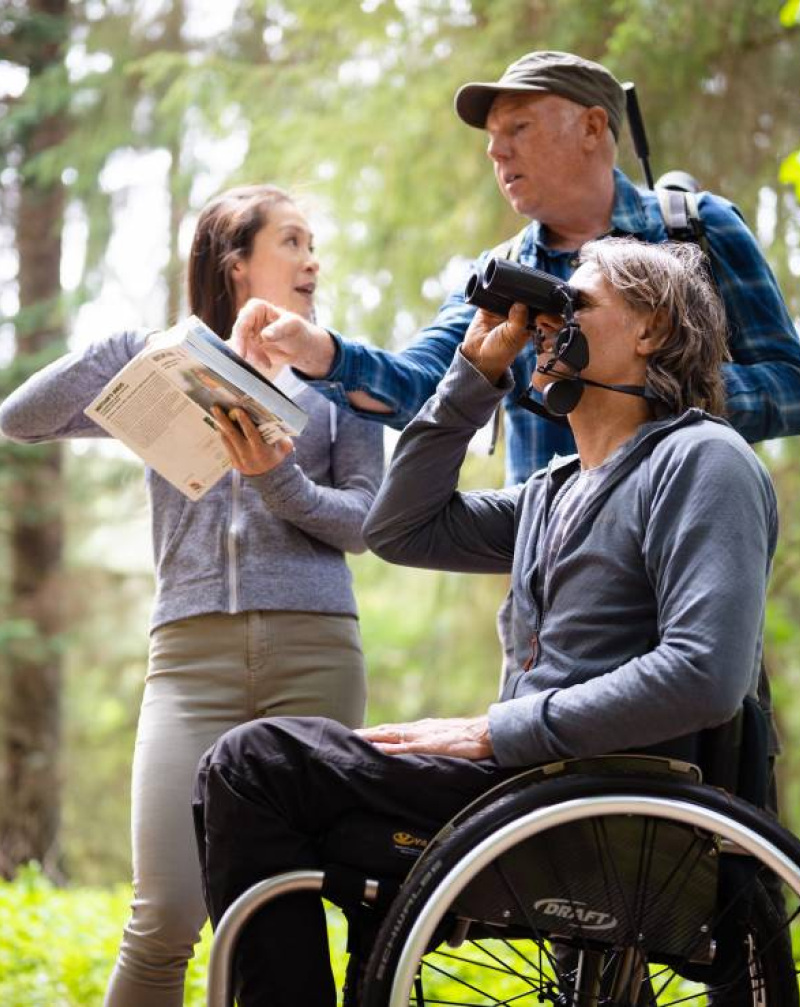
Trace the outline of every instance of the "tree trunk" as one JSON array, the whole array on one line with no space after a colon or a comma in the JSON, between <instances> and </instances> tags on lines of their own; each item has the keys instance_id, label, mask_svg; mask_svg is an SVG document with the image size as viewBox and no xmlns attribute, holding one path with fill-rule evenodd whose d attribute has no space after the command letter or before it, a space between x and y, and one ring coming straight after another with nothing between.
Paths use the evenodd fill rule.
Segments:
<instances>
[{"instance_id":1,"label":"tree trunk","mask_svg":"<svg viewBox=\"0 0 800 1007\"><path fill-rule=\"evenodd\" d=\"M57 872L61 782L59 771L61 696L61 659L58 644L63 527L61 513L63 493L61 454L57 444L15 452L10 483L10 546L11 618L16 642L7 650L3 742L3 809L0 827L0 873L10 878L22 863L38 860L50 874ZM38 119L18 138L22 157L15 238L19 259L20 314L16 331L18 354L39 356L55 343L63 341L59 310L61 242L65 190L59 178L46 185L25 176L25 165L38 154L62 143L68 131L64 112ZM38 75L61 58L62 39L39 43L28 62L32 87ZM68 0L34 0L27 6L31 18L63 19L65 36Z\"/></svg>"},{"instance_id":2,"label":"tree trunk","mask_svg":"<svg viewBox=\"0 0 800 1007\"><path fill-rule=\"evenodd\" d=\"M166 270L167 292L167 325L174 325L182 314L184 283L184 266L179 255L178 242L180 225L188 207L188 181L184 174L181 163L184 126L182 116L176 115L169 126L166 143L170 156L170 166L168 178L169 218L169 259ZM186 20L186 8L184 0L173 0L165 20L164 46L172 52L184 52L186 47L182 29Z\"/></svg>"}]
</instances>

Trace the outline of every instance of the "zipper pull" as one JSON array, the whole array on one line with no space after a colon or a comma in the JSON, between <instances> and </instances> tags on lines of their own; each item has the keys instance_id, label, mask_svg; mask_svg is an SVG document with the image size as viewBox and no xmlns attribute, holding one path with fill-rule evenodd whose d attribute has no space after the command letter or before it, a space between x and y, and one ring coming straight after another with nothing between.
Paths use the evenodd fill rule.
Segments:
<instances>
[{"instance_id":1,"label":"zipper pull","mask_svg":"<svg viewBox=\"0 0 800 1007\"><path fill-rule=\"evenodd\" d=\"M536 663L537 663L539 655L539 636L538 632L534 632L530 640L530 655L522 666L524 672L529 672Z\"/></svg>"}]
</instances>

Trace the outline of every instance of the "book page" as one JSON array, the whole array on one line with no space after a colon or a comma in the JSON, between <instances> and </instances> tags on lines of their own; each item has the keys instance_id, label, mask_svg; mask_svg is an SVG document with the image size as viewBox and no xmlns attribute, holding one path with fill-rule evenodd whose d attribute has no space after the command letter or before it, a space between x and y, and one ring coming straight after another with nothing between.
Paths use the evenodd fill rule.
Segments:
<instances>
[{"instance_id":1,"label":"book page","mask_svg":"<svg viewBox=\"0 0 800 1007\"><path fill-rule=\"evenodd\" d=\"M145 352L133 359L86 409L86 414L112 435L127 445L149 465L193 501L198 499L230 469L230 463L213 419L204 407L164 375Z\"/></svg>"},{"instance_id":2,"label":"book page","mask_svg":"<svg viewBox=\"0 0 800 1007\"><path fill-rule=\"evenodd\" d=\"M267 444L301 432L309 418L304 410L267 378L258 374L197 317L191 316L165 332L153 335L146 347L113 378L87 408L84 413L141 457L146 463L194 501L199 498L231 468L211 407L218 406L228 413L235 408L248 413Z\"/></svg>"},{"instance_id":3,"label":"book page","mask_svg":"<svg viewBox=\"0 0 800 1007\"><path fill-rule=\"evenodd\" d=\"M148 351L147 355L169 380L204 411L213 422L211 407L217 405L224 409L226 413L235 408L240 408L248 414L267 443L273 443L282 438L296 434L295 429L215 370L199 361L190 349L182 345Z\"/></svg>"}]
</instances>

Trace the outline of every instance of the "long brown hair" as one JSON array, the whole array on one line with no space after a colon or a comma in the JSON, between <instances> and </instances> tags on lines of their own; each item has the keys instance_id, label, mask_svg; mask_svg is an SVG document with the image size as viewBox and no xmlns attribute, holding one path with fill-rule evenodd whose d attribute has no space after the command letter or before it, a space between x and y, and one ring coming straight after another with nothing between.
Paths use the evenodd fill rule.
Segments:
<instances>
[{"instance_id":1,"label":"long brown hair","mask_svg":"<svg viewBox=\"0 0 800 1007\"><path fill-rule=\"evenodd\" d=\"M593 263L632 310L649 315L658 312L665 321L666 334L661 344L647 359L645 381L670 413L679 414L692 406L716 415L725 414L724 384L721 365L730 359L725 311L720 297L710 277L708 259L694 243L673 243L649 244L629 238L608 238L588 243L581 250L580 261Z\"/></svg>"},{"instance_id":2,"label":"long brown hair","mask_svg":"<svg viewBox=\"0 0 800 1007\"><path fill-rule=\"evenodd\" d=\"M232 188L215 197L203 208L198 221L190 251L187 274L189 308L222 338L229 339L236 316L236 298L231 269L237 261L247 260L252 253L255 236L267 224L269 209L280 202L294 202L288 193L275 185L259 184Z\"/></svg>"}]
</instances>

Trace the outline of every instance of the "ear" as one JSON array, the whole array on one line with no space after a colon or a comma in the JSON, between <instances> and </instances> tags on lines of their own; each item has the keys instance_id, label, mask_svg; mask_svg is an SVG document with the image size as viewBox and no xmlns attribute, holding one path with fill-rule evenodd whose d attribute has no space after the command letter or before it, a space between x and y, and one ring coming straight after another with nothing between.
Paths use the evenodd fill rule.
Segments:
<instances>
[{"instance_id":1,"label":"ear","mask_svg":"<svg viewBox=\"0 0 800 1007\"><path fill-rule=\"evenodd\" d=\"M228 265L228 276L227 281L232 287L236 295L236 299L243 303L249 296L250 285L248 273L246 269L246 260L238 258Z\"/></svg>"},{"instance_id":2,"label":"ear","mask_svg":"<svg viewBox=\"0 0 800 1007\"><path fill-rule=\"evenodd\" d=\"M605 134L608 127L608 115L605 109L599 106L591 106L586 109L583 116L584 128L583 138L586 149L595 149L600 143Z\"/></svg>"},{"instance_id":3,"label":"ear","mask_svg":"<svg viewBox=\"0 0 800 1007\"><path fill-rule=\"evenodd\" d=\"M637 354L643 356L649 356L662 347L670 331L669 316L666 308L660 308L650 316L645 325L643 332L637 337L636 350Z\"/></svg>"}]
</instances>

